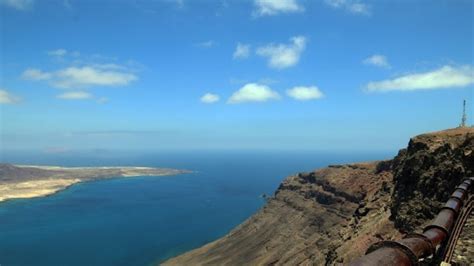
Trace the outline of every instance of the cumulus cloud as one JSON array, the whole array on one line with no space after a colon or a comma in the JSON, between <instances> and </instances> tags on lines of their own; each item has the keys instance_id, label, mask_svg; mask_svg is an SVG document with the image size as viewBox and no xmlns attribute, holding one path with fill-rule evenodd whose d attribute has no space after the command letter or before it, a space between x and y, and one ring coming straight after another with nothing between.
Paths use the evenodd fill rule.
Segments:
<instances>
[{"instance_id":1,"label":"cumulus cloud","mask_svg":"<svg viewBox=\"0 0 474 266\"><path fill-rule=\"evenodd\" d=\"M337 9L343 9L351 13L361 15L370 15L370 7L369 5L357 0L325 0L325 3L330 6Z\"/></svg>"},{"instance_id":2,"label":"cumulus cloud","mask_svg":"<svg viewBox=\"0 0 474 266\"><path fill-rule=\"evenodd\" d=\"M298 4L297 0L255 0L254 3L256 10L254 11L254 15L257 16L275 15L283 13L291 13L300 12L304 11L304 8Z\"/></svg>"},{"instance_id":3,"label":"cumulus cloud","mask_svg":"<svg viewBox=\"0 0 474 266\"><path fill-rule=\"evenodd\" d=\"M29 68L25 70L22 75L22 78L28 80L47 80L51 79L53 75L50 73L41 71L41 70L33 68Z\"/></svg>"},{"instance_id":4,"label":"cumulus cloud","mask_svg":"<svg viewBox=\"0 0 474 266\"><path fill-rule=\"evenodd\" d=\"M54 85L61 88L81 88L95 86L122 86L127 85L131 82L136 80L137 78L134 74L122 72L111 70L102 69L87 66L83 67L70 67L56 72L57 80L53 82Z\"/></svg>"},{"instance_id":5,"label":"cumulus cloud","mask_svg":"<svg viewBox=\"0 0 474 266\"><path fill-rule=\"evenodd\" d=\"M301 54L305 50L306 44L306 38L302 36L298 36L290 38L290 44L271 44L264 46L260 47L256 50L257 55L268 58L268 63L269 67L277 69L282 69L290 67L295 65L299 62Z\"/></svg>"},{"instance_id":6,"label":"cumulus cloud","mask_svg":"<svg viewBox=\"0 0 474 266\"><path fill-rule=\"evenodd\" d=\"M70 91L72 92L67 92L57 95L57 98L61 99L70 100L83 100L93 98L93 97L90 93L82 91Z\"/></svg>"},{"instance_id":7,"label":"cumulus cloud","mask_svg":"<svg viewBox=\"0 0 474 266\"><path fill-rule=\"evenodd\" d=\"M248 83L232 94L227 103L233 104L249 102L263 102L271 100L276 100L280 99L280 95L269 87L268 86L255 83Z\"/></svg>"},{"instance_id":8,"label":"cumulus cloud","mask_svg":"<svg viewBox=\"0 0 474 266\"><path fill-rule=\"evenodd\" d=\"M246 58L249 56L250 52L250 45L238 43L236 48L233 54L233 58L236 59L241 59Z\"/></svg>"},{"instance_id":9,"label":"cumulus cloud","mask_svg":"<svg viewBox=\"0 0 474 266\"><path fill-rule=\"evenodd\" d=\"M0 4L8 7L23 11L26 10L30 9L33 6L34 2L33 0L0 0Z\"/></svg>"},{"instance_id":10,"label":"cumulus cloud","mask_svg":"<svg viewBox=\"0 0 474 266\"><path fill-rule=\"evenodd\" d=\"M115 87L126 86L139 79L137 75L144 66L139 63L132 60L127 61L120 65L117 58L104 56L99 54L84 55L77 51L69 51L65 49L48 50L47 54L61 60L52 60L55 62L60 62L60 68L49 70L44 70L37 68L26 68L21 75L22 79L38 82L43 82L54 88L69 90L56 95L56 98L67 100L80 100L91 99L101 104L107 102L109 98L103 97L96 97L88 91L96 87Z\"/></svg>"},{"instance_id":11,"label":"cumulus cloud","mask_svg":"<svg viewBox=\"0 0 474 266\"><path fill-rule=\"evenodd\" d=\"M138 79L138 78L135 74L124 71L117 70L116 66L98 65L88 65L90 66L74 67L69 67L52 72L45 72L39 69L28 69L23 72L22 77L29 80L48 80L53 87L68 89L86 88L96 86L108 86L113 87L120 86L124 86Z\"/></svg>"},{"instance_id":12,"label":"cumulus cloud","mask_svg":"<svg viewBox=\"0 0 474 266\"><path fill-rule=\"evenodd\" d=\"M386 56L378 54L375 54L363 60L363 63L367 65L371 65L379 67L388 68L390 68L390 65Z\"/></svg>"},{"instance_id":13,"label":"cumulus cloud","mask_svg":"<svg viewBox=\"0 0 474 266\"><path fill-rule=\"evenodd\" d=\"M307 86L309 87L303 86L296 86L298 87L294 87L291 89L287 90L287 95L296 100L303 101L314 100L322 98L324 95L317 86Z\"/></svg>"},{"instance_id":14,"label":"cumulus cloud","mask_svg":"<svg viewBox=\"0 0 474 266\"><path fill-rule=\"evenodd\" d=\"M4 89L0 89L0 104L12 104L17 103L21 100L16 96L15 96Z\"/></svg>"},{"instance_id":15,"label":"cumulus cloud","mask_svg":"<svg viewBox=\"0 0 474 266\"><path fill-rule=\"evenodd\" d=\"M67 54L67 50L63 49L58 49L56 50L48 51L47 54L51 56L61 57L66 55Z\"/></svg>"},{"instance_id":16,"label":"cumulus cloud","mask_svg":"<svg viewBox=\"0 0 474 266\"><path fill-rule=\"evenodd\" d=\"M474 83L474 67L468 65L456 67L447 65L432 71L401 76L397 78L370 82L366 86L366 90L370 92L404 91L425 90L429 90L447 88L465 87Z\"/></svg>"},{"instance_id":17,"label":"cumulus cloud","mask_svg":"<svg viewBox=\"0 0 474 266\"><path fill-rule=\"evenodd\" d=\"M218 102L220 98L219 95L210 93L205 93L200 99L201 102L204 103L209 104Z\"/></svg>"}]
</instances>

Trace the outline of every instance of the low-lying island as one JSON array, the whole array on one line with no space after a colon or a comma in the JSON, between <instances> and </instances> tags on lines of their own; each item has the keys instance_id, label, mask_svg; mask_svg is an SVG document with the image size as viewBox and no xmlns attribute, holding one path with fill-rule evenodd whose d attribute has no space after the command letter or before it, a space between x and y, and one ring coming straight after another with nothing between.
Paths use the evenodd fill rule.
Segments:
<instances>
[{"instance_id":1,"label":"low-lying island","mask_svg":"<svg viewBox=\"0 0 474 266\"><path fill-rule=\"evenodd\" d=\"M82 182L102 179L122 177L147 176L165 176L189 173L191 171L166 168L136 167L70 167L48 166L20 165L16 165L4 163L0 163L0 202L10 199L27 198L46 196L57 192L77 183Z\"/></svg>"}]
</instances>

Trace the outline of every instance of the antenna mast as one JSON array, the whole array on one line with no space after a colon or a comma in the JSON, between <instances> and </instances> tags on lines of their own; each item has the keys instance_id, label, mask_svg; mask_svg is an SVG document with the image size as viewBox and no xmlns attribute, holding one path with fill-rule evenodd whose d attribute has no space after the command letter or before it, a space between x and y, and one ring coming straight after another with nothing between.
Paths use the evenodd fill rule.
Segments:
<instances>
[{"instance_id":1,"label":"antenna mast","mask_svg":"<svg viewBox=\"0 0 474 266\"><path fill-rule=\"evenodd\" d=\"M463 103L463 113L461 122L460 127L466 127L466 119L467 121L466 112L466 100L464 100Z\"/></svg>"}]
</instances>

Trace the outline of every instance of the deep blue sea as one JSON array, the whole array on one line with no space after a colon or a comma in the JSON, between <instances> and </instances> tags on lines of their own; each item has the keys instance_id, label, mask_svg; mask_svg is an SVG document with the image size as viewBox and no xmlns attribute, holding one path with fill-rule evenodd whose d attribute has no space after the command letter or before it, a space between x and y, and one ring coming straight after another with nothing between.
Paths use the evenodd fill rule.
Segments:
<instances>
[{"instance_id":1,"label":"deep blue sea","mask_svg":"<svg viewBox=\"0 0 474 266\"><path fill-rule=\"evenodd\" d=\"M219 238L252 215L264 204L261 193L272 194L285 177L294 173L311 170L331 164L389 158L394 155L390 152L368 153L276 152L223 152L177 152L164 154L140 153L119 156L115 155L100 156L87 154L77 155L36 155L14 154L1 159L14 163L72 166L111 166L115 165L168 167L193 170L194 173L174 176L121 178L81 183L48 197L14 200L0 203L0 266L23 265L117 265L151 265Z\"/></svg>"}]
</instances>

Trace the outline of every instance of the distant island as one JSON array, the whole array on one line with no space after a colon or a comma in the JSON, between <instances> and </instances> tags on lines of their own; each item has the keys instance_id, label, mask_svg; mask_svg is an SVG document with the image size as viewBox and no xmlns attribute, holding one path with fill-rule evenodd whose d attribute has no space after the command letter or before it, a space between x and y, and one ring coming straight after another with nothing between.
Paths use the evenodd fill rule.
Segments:
<instances>
[{"instance_id":1,"label":"distant island","mask_svg":"<svg viewBox=\"0 0 474 266\"><path fill-rule=\"evenodd\" d=\"M22 165L16 165L5 163L0 163L0 202L11 199L28 198L46 196L57 192L77 183L82 182L102 179L122 177L147 176L165 176L189 173L191 171L166 168L136 167L70 167L48 166Z\"/></svg>"}]
</instances>

